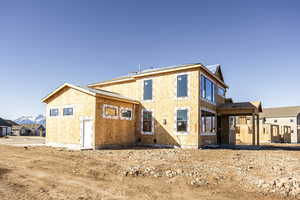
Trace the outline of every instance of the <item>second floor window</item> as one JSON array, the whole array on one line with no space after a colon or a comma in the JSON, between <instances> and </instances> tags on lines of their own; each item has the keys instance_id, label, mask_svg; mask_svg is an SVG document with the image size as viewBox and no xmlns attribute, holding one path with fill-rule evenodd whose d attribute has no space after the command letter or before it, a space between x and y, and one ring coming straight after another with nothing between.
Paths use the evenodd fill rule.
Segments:
<instances>
[{"instance_id":1,"label":"second floor window","mask_svg":"<svg viewBox=\"0 0 300 200\"><path fill-rule=\"evenodd\" d=\"M144 85L143 92L144 90L143 96L143 100L152 100L153 96L152 98L153 95L152 92L153 94L152 90L153 90L152 84L152 80L146 80L144 81Z\"/></svg>"},{"instance_id":2,"label":"second floor window","mask_svg":"<svg viewBox=\"0 0 300 200\"><path fill-rule=\"evenodd\" d=\"M218 87L217 86L218 90L218 95L223 96L221 97L225 97L225 93L226 93L224 88Z\"/></svg>"},{"instance_id":3,"label":"second floor window","mask_svg":"<svg viewBox=\"0 0 300 200\"><path fill-rule=\"evenodd\" d=\"M63 115L66 116L72 116L73 114L73 108L71 107L67 108L64 108L63 111Z\"/></svg>"},{"instance_id":4,"label":"second floor window","mask_svg":"<svg viewBox=\"0 0 300 200\"><path fill-rule=\"evenodd\" d=\"M177 97L187 97L188 95L188 75L186 74L182 75L178 75L177 78Z\"/></svg>"},{"instance_id":5,"label":"second floor window","mask_svg":"<svg viewBox=\"0 0 300 200\"><path fill-rule=\"evenodd\" d=\"M204 76L201 76L201 84L200 82L201 86L200 85L201 89L201 96L202 98L211 102L215 103L215 84L210 80Z\"/></svg>"},{"instance_id":6,"label":"second floor window","mask_svg":"<svg viewBox=\"0 0 300 200\"><path fill-rule=\"evenodd\" d=\"M59 114L59 109L55 108L56 109L50 109L50 116L53 117L54 116L58 116Z\"/></svg>"}]
</instances>

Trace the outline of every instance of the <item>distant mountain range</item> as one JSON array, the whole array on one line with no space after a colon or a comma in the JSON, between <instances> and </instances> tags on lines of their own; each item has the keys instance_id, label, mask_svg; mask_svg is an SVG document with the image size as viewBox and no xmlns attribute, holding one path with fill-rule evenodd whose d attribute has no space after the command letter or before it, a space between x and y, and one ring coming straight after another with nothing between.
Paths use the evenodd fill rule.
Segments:
<instances>
[{"instance_id":1,"label":"distant mountain range","mask_svg":"<svg viewBox=\"0 0 300 200\"><path fill-rule=\"evenodd\" d=\"M41 115L39 115L35 117L33 116L23 116L15 120L14 121L19 124L40 124L44 125L46 124L46 120L45 116Z\"/></svg>"}]
</instances>

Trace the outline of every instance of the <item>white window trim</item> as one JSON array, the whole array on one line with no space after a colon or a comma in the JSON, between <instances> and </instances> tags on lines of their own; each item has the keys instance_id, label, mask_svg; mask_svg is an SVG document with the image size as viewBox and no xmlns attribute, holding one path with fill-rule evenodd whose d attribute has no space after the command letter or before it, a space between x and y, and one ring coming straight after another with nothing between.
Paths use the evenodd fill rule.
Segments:
<instances>
[{"instance_id":1,"label":"white window trim","mask_svg":"<svg viewBox=\"0 0 300 200\"><path fill-rule=\"evenodd\" d=\"M210 109L205 107L201 107L203 108L200 108L200 123L201 121L200 134L202 136L215 136L217 132L218 127L217 126L217 115L216 111ZM210 112L214 114L215 114L215 128L216 132L202 132L202 120L201 115L202 117L202 111Z\"/></svg>"},{"instance_id":2,"label":"white window trim","mask_svg":"<svg viewBox=\"0 0 300 200\"><path fill-rule=\"evenodd\" d=\"M133 109L132 108L120 107L120 113L119 111L120 117L120 119L123 120L132 120L133 118ZM131 117L122 117L122 110L127 110L131 111Z\"/></svg>"},{"instance_id":3,"label":"white window trim","mask_svg":"<svg viewBox=\"0 0 300 200\"><path fill-rule=\"evenodd\" d=\"M67 105L63 106L61 110L62 110L62 117L67 118L73 118L75 115L75 106L73 105ZM71 115L64 115L64 113L63 113L65 108L72 108L73 110L73 114Z\"/></svg>"},{"instance_id":4,"label":"white window trim","mask_svg":"<svg viewBox=\"0 0 300 200\"><path fill-rule=\"evenodd\" d=\"M57 118L61 117L61 111L60 107L49 107L47 112L47 116L50 118ZM58 109L58 115L56 116L51 116L50 114L50 110L52 110L53 109Z\"/></svg>"},{"instance_id":5,"label":"white window trim","mask_svg":"<svg viewBox=\"0 0 300 200\"><path fill-rule=\"evenodd\" d=\"M175 99L180 100L184 100L189 99L190 95L190 88L189 86L191 73L189 72L185 72L181 73L175 74L175 79L174 77L175 81L174 79L175 84L174 82L175 88L174 92L175 94ZM185 97L177 97L177 82L178 76L180 76L181 75L187 75L187 96Z\"/></svg>"},{"instance_id":6,"label":"white window trim","mask_svg":"<svg viewBox=\"0 0 300 200\"><path fill-rule=\"evenodd\" d=\"M143 79L141 80L142 88L142 92L141 101L146 102L154 102L155 94L155 90L154 86L155 88L154 84L155 86L154 82L154 78L146 78L148 79ZM144 82L149 80L152 80L152 99L150 100L144 100Z\"/></svg>"},{"instance_id":7,"label":"white window trim","mask_svg":"<svg viewBox=\"0 0 300 200\"><path fill-rule=\"evenodd\" d=\"M102 116L103 118L112 119L119 119L119 107L114 105L107 104L103 104ZM105 109L107 108L113 108L117 110L117 115L115 116L106 115L105 113Z\"/></svg>"},{"instance_id":8,"label":"white window trim","mask_svg":"<svg viewBox=\"0 0 300 200\"><path fill-rule=\"evenodd\" d=\"M174 122L174 131L175 135L189 135L190 133L190 109L191 111L190 107L176 107L175 109L174 120L175 124ZM187 131L185 132L178 132L177 129L177 111L180 110L187 110Z\"/></svg>"},{"instance_id":9,"label":"white window trim","mask_svg":"<svg viewBox=\"0 0 300 200\"><path fill-rule=\"evenodd\" d=\"M199 86L200 84L200 95L199 95L201 100L213 105L216 105L216 90L215 92L216 88L214 88L214 95L213 93L215 101L215 102L213 102L207 99L202 97L201 90L202 89L201 86L202 88L201 81L201 76L203 76L209 80L216 86L218 84L214 83L216 82L214 81L203 73L200 73L199 84L200 82Z\"/></svg>"},{"instance_id":10,"label":"white window trim","mask_svg":"<svg viewBox=\"0 0 300 200\"><path fill-rule=\"evenodd\" d=\"M155 131L154 122L154 111L151 109L142 109L141 112L141 133L144 135L154 135L154 129ZM152 112L152 128L151 132L144 132L143 129L143 112L146 111Z\"/></svg>"}]
</instances>

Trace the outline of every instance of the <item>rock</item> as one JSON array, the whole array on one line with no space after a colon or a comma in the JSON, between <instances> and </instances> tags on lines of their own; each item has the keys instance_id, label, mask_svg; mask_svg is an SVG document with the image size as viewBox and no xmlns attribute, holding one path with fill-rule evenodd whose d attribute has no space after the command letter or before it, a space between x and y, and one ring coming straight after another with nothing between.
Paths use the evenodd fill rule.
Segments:
<instances>
[{"instance_id":1,"label":"rock","mask_svg":"<svg viewBox=\"0 0 300 200\"><path fill-rule=\"evenodd\" d=\"M205 180L200 178L196 178L191 181L191 185L198 187L203 186L209 185L207 184L209 183Z\"/></svg>"},{"instance_id":2,"label":"rock","mask_svg":"<svg viewBox=\"0 0 300 200\"><path fill-rule=\"evenodd\" d=\"M165 173L167 177L171 178L177 175L177 172L171 170L167 170Z\"/></svg>"}]
</instances>

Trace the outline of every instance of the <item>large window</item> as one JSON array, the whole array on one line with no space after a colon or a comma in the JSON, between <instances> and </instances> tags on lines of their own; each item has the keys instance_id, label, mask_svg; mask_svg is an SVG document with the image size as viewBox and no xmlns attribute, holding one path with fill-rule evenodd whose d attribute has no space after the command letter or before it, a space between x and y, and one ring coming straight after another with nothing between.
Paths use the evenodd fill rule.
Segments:
<instances>
[{"instance_id":1,"label":"large window","mask_svg":"<svg viewBox=\"0 0 300 200\"><path fill-rule=\"evenodd\" d=\"M72 116L73 114L73 108L71 107L67 107L69 108L63 108L63 116Z\"/></svg>"},{"instance_id":2,"label":"large window","mask_svg":"<svg viewBox=\"0 0 300 200\"><path fill-rule=\"evenodd\" d=\"M53 108L55 109L50 109L50 113L48 114L52 117L60 115L59 114L59 109L57 108Z\"/></svg>"},{"instance_id":3,"label":"large window","mask_svg":"<svg viewBox=\"0 0 300 200\"><path fill-rule=\"evenodd\" d=\"M142 115L142 129L143 133L147 134L151 134L153 131L153 125L152 121L153 121L152 111L149 111L143 110Z\"/></svg>"},{"instance_id":4,"label":"large window","mask_svg":"<svg viewBox=\"0 0 300 200\"><path fill-rule=\"evenodd\" d=\"M297 117L297 125L300 126L300 112Z\"/></svg>"},{"instance_id":5,"label":"large window","mask_svg":"<svg viewBox=\"0 0 300 200\"><path fill-rule=\"evenodd\" d=\"M152 100L153 96L152 92L153 88L152 86L153 82L152 80L145 80L144 83L144 91L143 89L144 93L143 96L143 100Z\"/></svg>"},{"instance_id":6,"label":"large window","mask_svg":"<svg viewBox=\"0 0 300 200\"><path fill-rule=\"evenodd\" d=\"M216 131L215 114L213 113L202 110L201 113L201 132L204 133L215 133Z\"/></svg>"},{"instance_id":7,"label":"large window","mask_svg":"<svg viewBox=\"0 0 300 200\"><path fill-rule=\"evenodd\" d=\"M177 117L176 126L177 132L188 132L188 110L186 109L178 109L176 115L177 113Z\"/></svg>"},{"instance_id":8,"label":"large window","mask_svg":"<svg viewBox=\"0 0 300 200\"><path fill-rule=\"evenodd\" d=\"M188 75L186 74L182 75L178 75L177 78L177 97L187 97L188 95Z\"/></svg>"},{"instance_id":9,"label":"large window","mask_svg":"<svg viewBox=\"0 0 300 200\"><path fill-rule=\"evenodd\" d=\"M208 79L204 76L202 74L201 79L201 97L204 99L214 103L215 101L215 85L212 81Z\"/></svg>"}]
</instances>

